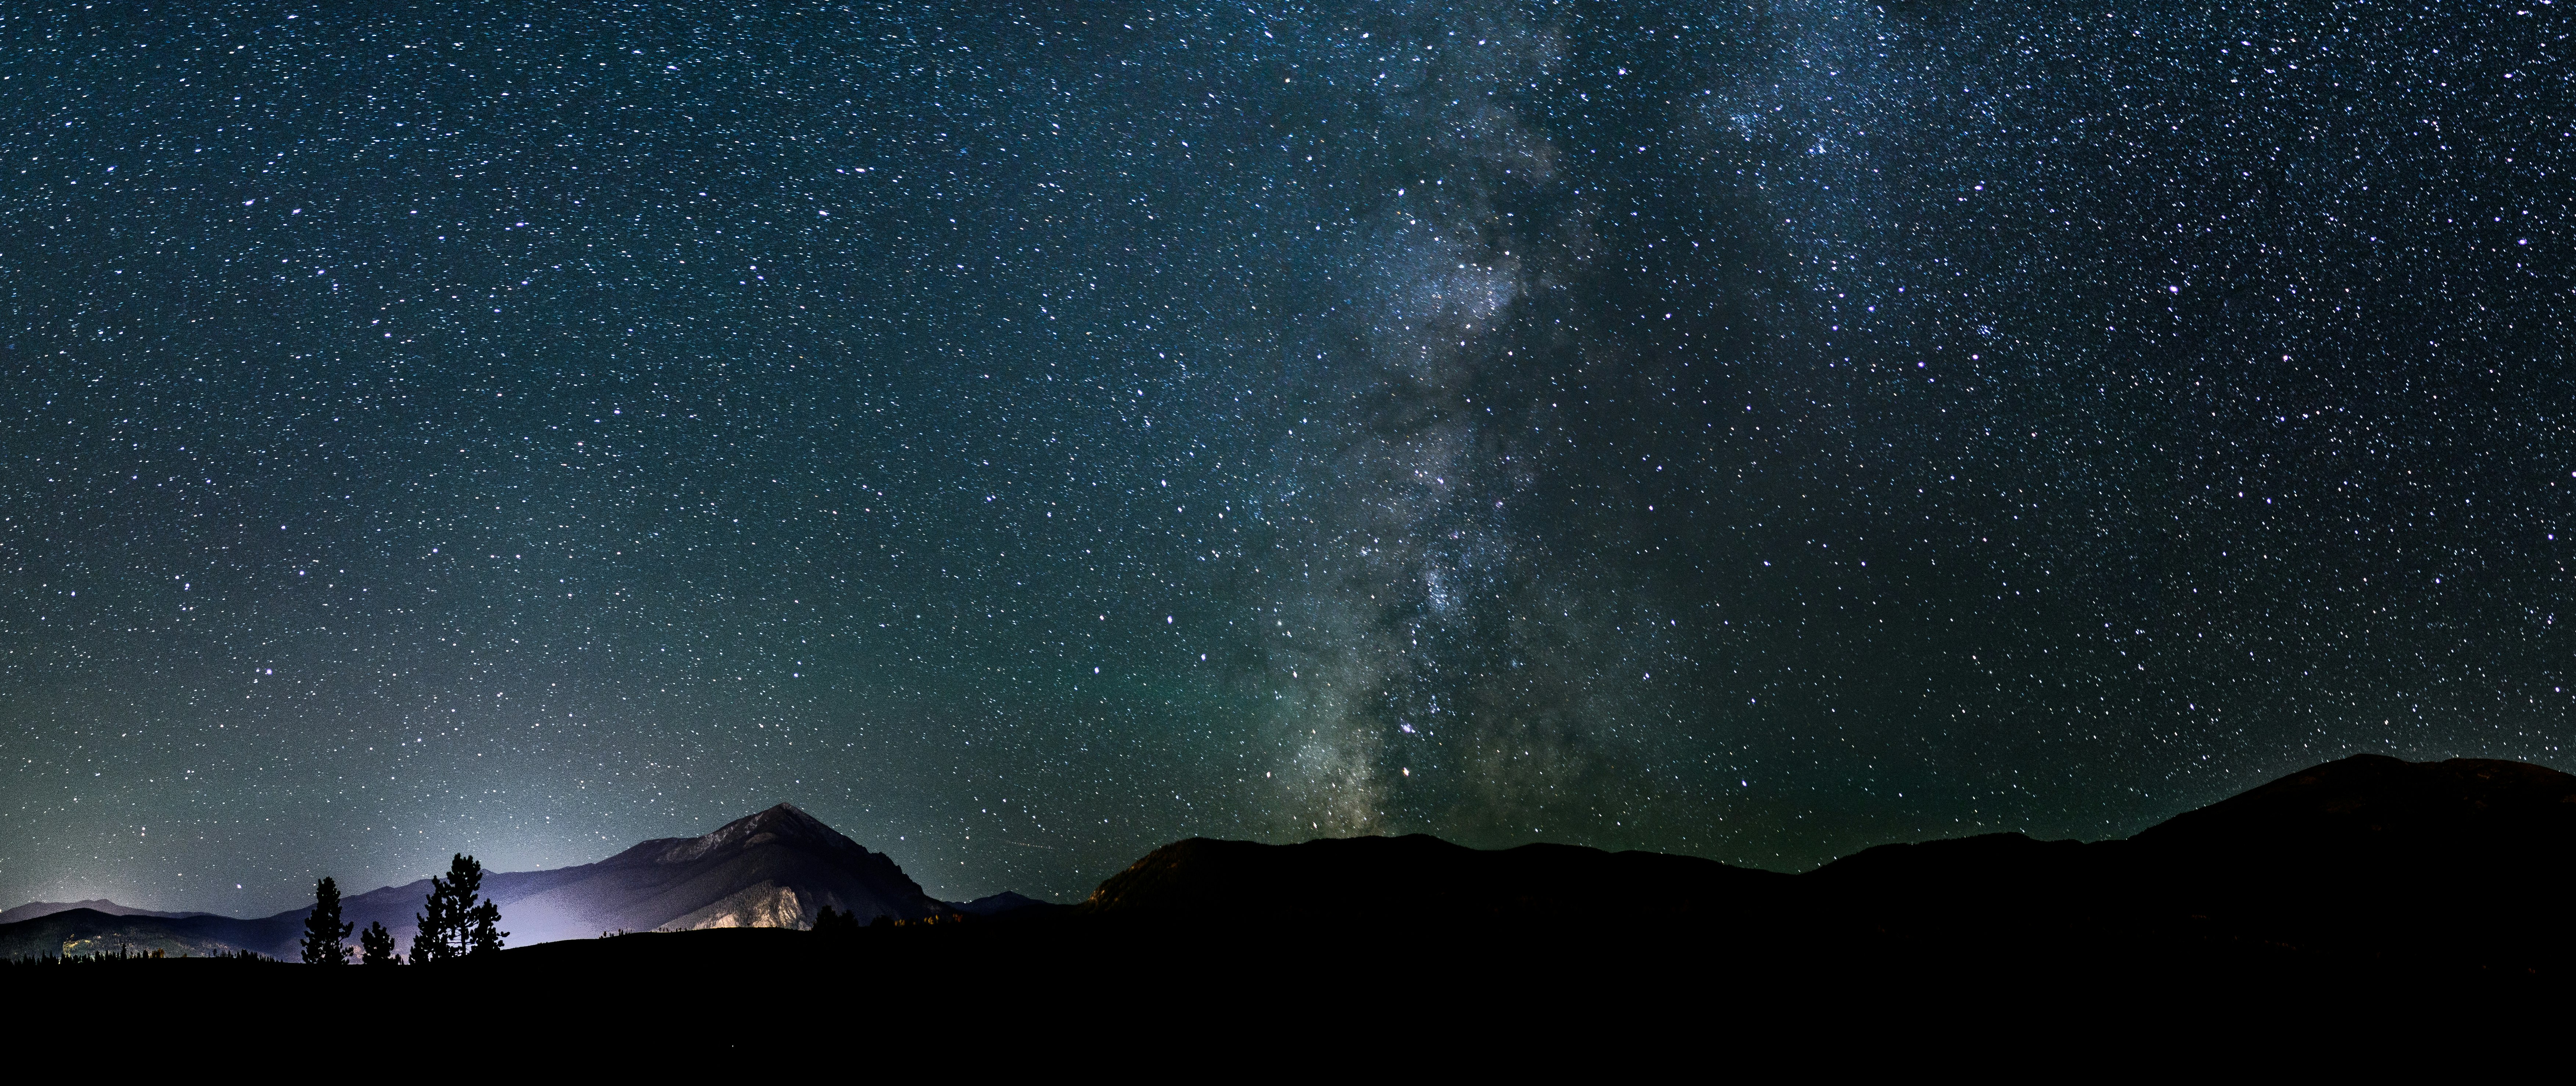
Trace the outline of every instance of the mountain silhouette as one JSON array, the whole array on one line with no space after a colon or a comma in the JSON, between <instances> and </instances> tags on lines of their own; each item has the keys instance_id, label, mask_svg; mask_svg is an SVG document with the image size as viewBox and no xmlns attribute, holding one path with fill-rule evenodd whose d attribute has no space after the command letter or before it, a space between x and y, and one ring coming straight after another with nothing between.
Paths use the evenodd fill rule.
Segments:
<instances>
[{"instance_id":1,"label":"mountain silhouette","mask_svg":"<svg viewBox=\"0 0 2576 1086\"><path fill-rule=\"evenodd\" d=\"M1836 861L1798 879L1811 912L1900 940L1967 939L2059 940L2069 946L2240 943L2300 954L2516 969L2576 960L2576 944L2559 918L2568 892L2576 889L2576 776L2524 763L2472 758L2417 764L2379 755L2358 755L2291 774L2234 797L2178 816L2125 840L2039 842L2015 833L1877 847Z\"/></svg>"},{"instance_id":2,"label":"mountain silhouette","mask_svg":"<svg viewBox=\"0 0 2576 1086\"><path fill-rule=\"evenodd\" d=\"M161 952L173 957L212 957L271 945L282 924L205 914L168 917L138 913L111 914L83 907L49 913L32 919L0 925L0 959L11 960L49 956Z\"/></svg>"},{"instance_id":3,"label":"mountain silhouette","mask_svg":"<svg viewBox=\"0 0 2576 1086\"><path fill-rule=\"evenodd\" d=\"M1608 911L1664 918L1688 917L1785 883L1791 877L1697 858L1645 852L1610 852L1578 846L1536 843L1498 851L1479 850L1420 835L1315 840L1287 846L1194 838L1161 847L1106 881L1078 909L1083 915L1242 920L1274 923L1503 921L1537 923L1596 917Z\"/></svg>"},{"instance_id":4,"label":"mountain silhouette","mask_svg":"<svg viewBox=\"0 0 2576 1086\"><path fill-rule=\"evenodd\" d=\"M2194 853L2227 863L2313 865L2366 859L2438 862L2465 857L2528 856L2576 843L2576 776L2532 764L2471 758L2419 764L2379 755L2358 755L2295 773L2229 799L2184 814L2137 834L2134 842L2168 851Z\"/></svg>"},{"instance_id":5,"label":"mountain silhouette","mask_svg":"<svg viewBox=\"0 0 2576 1086\"><path fill-rule=\"evenodd\" d=\"M914 920L951 910L929 896L888 857L870 851L791 804L781 804L699 837L648 841L594 864L559 870L486 877L486 893L501 904L515 945L594 936L604 931L668 931L730 927L806 927L825 905L856 916L862 924L881 916Z\"/></svg>"},{"instance_id":6,"label":"mountain silhouette","mask_svg":"<svg viewBox=\"0 0 2576 1086\"><path fill-rule=\"evenodd\" d=\"M892 863L785 804L698 837L648 841L592 865L486 876L516 945L564 940L511 958L537 971L664 962L795 962L828 952L930 975L979 962L1000 969L1053 960L1071 981L1096 968L1144 978L1162 963L1202 963L1212 984L1228 962L1317 963L1367 955L1485 972L1623 961L1670 973L1682 962L1718 963L1746 977L1913 976L2088 984L2110 975L2172 986L2408 977L2448 984L2466 977L2547 976L2576 969L2576 943L2563 916L2576 882L2576 776L2529 764L2471 758L2423 764L2366 754L2302 770L2117 841L2039 841L2017 833L1882 845L1795 876L1686 857L1542 843L1482 851L1423 835L1320 840L1284 845L1192 838L1160 847L1107 879L1079 907L1049 906L1007 892L957 906L932 900ZM203 954L238 947L289 957L303 911L266 918L117 916L77 907L0 927L0 956L121 948ZM824 905L870 919L968 918L816 945L797 932L701 929L805 927ZM408 931L424 882L346 898L346 917ZM690 933L641 939L585 939L616 930Z\"/></svg>"},{"instance_id":7,"label":"mountain silhouette","mask_svg":"<svg viewBox=\"0 0 2576 1086\"><path fill-rule=\"evenodd\" d=\"M85 909L109 916L134 916L168 918L215 915L210 913L157 911L125 906L106 899L93 899L73 902L31 902L0 912L0 926L77 909Z\"/></svg>"},{"instance_id":8,"label":"mountain silhouette","mask_svg":"<svg viewBox=\"0 0 2576 1086\"><path fill-rule=\"evenodd\" d=\"M791 804L780 804L699 837L649 840L596 863L550 870L486 873L483 894L500 905L512 947L626 931L670 931L731 927L805 927L827 905L869 922L880 916L911 920L955 911L929 896L888 857L872 852ZM113 950L121 946L199 956L242 949L293 960L309 907L251 920L217 915L112 915L100 908L59 909L16 924L0 924L0 959ZM427 879L344 897L343 917L359 928L380 921L407 947L428 888Z\"/></svg>"},{"instance_id":9,"label":"mountain silhouette","mask_svg":"<svg viewBox=\"0 0 2576 1086\"><path fill-rule=\"evenodd\" d=\"M1069 906L1033 899L1014 892L1006 891L964 902L949 903L951 908L964 915L989 918L1019 918L1050 914L1066 910Z\"/></svg>"},{"instance_id":10,"label":"mountain silhouette","mask_svg":"<svg viewBox=\"0 0 2576 1086\"><path fill-rule=\"evenodd\" d=\"M2479 758L2416 763L2363 754L2306 770L2150 828L2129 841L2130 866L2162 884L2156 889L2172 909L2220 920L2248 934L2339 953L2391 953L2503 966L2569 959L2576 945L2565 924L2565 904L2576 887L2576 776L2524 763Z\"/></svg>"},{"instance_id":11,"label":"mountain silhouette","mask_svg":"<svg viewBox=\"0 0 2576 1086\"><path fill-rule=\"evenodd\" d=\"M1742 933L1745 948L1795 956L1813 949L1884 962L1921 954L2021 967L2104 961L2264 960L2287 969L2309 960L2406 962L2429 968L2525 970L2576 964L2576 943L2562 917L2576 883L2576 776L2518 762L2464 759L2425 764L2363 754L2304 770L2152 827L2125 841L2041 841L2011 833L1878 846L1793 877L1683 857L1540 844L1483 852L1424 836L1313 841L1288 846L1191 838L1159 849L1102 883L1079 914L1240 926L1536 924L1714 926Z\"/></svg>"}]
</instances>

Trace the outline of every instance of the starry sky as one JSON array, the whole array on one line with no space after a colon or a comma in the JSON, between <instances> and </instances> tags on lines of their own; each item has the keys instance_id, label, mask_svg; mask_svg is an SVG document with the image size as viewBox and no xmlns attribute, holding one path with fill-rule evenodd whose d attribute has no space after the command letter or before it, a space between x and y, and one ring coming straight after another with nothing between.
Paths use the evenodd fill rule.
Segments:
<instances>
[{"instance_id":1,"label":"starry sky","mask_svg":"<svg viewBox=\"0 0 2576 1086\"><path fill-rule=\"evenodd\" d=\"M2296 768L2356 752L2520 758L2572 770L2567 497L2576 484L2569 18L2559 5L1758 0L1749 3L193 4L25 1L0 8L0 895L255 913L295 907L322 873L354 888L421 878L461 849L502 870L580 863L792 800L954 899L1007 889L1068 899L1167 840L1429 832L1485 848L1539 840L1673 851L1792 871L1874 843L1990 831L2116 837Z\"/></svg>"}]
</instances>

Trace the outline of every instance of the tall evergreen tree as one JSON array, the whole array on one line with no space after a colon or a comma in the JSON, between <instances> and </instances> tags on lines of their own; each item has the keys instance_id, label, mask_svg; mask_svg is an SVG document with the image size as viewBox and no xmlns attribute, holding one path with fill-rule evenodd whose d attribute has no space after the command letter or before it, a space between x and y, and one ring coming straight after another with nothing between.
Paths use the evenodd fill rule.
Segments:
<instances>
[{"instance_id":1,"label":"tall evergreen tree","mask_svg":"<svg viewBox=\"0 0 2576 1086\"><path fill-rule=\"evenodd\" d=\"M308 965L329 964L347 964L350 950L343 942L354 927L342 921L341 896L334 879L326 876L318 881L316 905L307 918L301 949L303 962Z\"/></svg>"},{"instance_id":2,"label":"tall evergreen tree","mask_svg":"<svg viewBox=\"0 0 2576 1086\"><path fill-rule=\"evenodd\" d=\"M391 932L378 921L370 923L367 929L360 934L361 963L368 965L385 965L400 964L401 958L397 955L395 940Z\"/></svg>"},{"instance_id":3,"label":"tall evergreen tree","mask_svg":"<svg viewBox=\"0 0 2576 1086\"><path fill-rule=\"evenodd\" d=\"M500 913L496 902L486 899L468 910L464 934L464 953L477 956L500 951L509 933L498 928Z\"/></svg>"},{"instance_id":4,"label":"tall evergreen tree","mask_svg":"<svg viewBox=\"0 0 2576 1086\"><path fill-rule=\"evenodd\" d=\"M498 930L499 912L497 903L480 900L481 865L472 857L455 853L449 873L443 878L433 877L423 913L415 915L420 929L409 952L413 965L461 959L467 955L497 952L509 933Z\"/></svg>"},{"instance_id":5,"label":"tall evergreen tree","mask_svg":"<svg viewBox=\"0 0 2576 1086\"><path fill-rule=\"evenodd\" d=\"M453 956L449 933L457 926L448 881L433 875L423 912L416 915L416 931L409 953L410 964L422 965L449 960Z\"/></svg>"}]
</instances>

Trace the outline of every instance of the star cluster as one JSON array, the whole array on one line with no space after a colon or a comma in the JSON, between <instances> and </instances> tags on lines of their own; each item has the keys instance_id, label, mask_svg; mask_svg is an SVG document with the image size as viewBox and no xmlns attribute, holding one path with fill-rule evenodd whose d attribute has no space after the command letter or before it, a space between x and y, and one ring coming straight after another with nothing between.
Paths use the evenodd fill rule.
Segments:
<instances>
[{"instance_id":1,"label":"star cluster","mask_svg":"<svg viewBox=\"0 0 2576 1086\"><path fill-rule=\"evenodd\" d=\"M1877 842L1986 831L2114 837L2288 770L2356 751L2570 763L2564 514L2576 474L2570 346L2569 21L2553 3L2450 10L2317 1L2145 10L1944 0L1744 5L452 5L398 9L147 3L28 4L0 18L0 625L0 894L233 910L287 908L324 872L353 887L410 880L462 849L503 870L577 863L791 800L900 862L935 894L1075 894L1168 839L1430 832L1484 847L1550 839L1795 869Z\"/></svg>"}]
</instances>

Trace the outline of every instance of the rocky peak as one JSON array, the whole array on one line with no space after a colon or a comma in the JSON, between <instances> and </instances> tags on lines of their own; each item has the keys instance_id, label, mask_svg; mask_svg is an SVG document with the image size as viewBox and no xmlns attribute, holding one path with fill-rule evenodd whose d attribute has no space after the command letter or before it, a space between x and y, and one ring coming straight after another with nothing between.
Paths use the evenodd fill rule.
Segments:
<instances>
[{"instance_id":1,"label":"rocky peak","mask_svg":"<svg viewBox=\"0 0 2576 1086\"><path fill-rule=\"evenodd\" d=\"M720 851L743 849L781 841L828 849L849 849L864 853L866 849L790 803L782 803L728 824L704 836L675 843L655 858L660 863L681 863L697 860Z\"/></svg>"}]
</instances>

